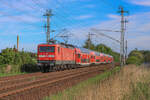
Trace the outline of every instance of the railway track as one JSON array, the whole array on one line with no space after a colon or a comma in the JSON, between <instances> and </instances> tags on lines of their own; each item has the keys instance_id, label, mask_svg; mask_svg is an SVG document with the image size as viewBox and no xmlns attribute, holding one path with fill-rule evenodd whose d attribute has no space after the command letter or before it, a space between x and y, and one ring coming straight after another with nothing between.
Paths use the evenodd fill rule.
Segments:
<instances>
[{"instance_id":1,"label":"railway track","mask_svg":"<svg viewBox=\"0 0 150 100\"><path fill-rule=\"evenodd\" d=\"M0 88L0 100L36 100L40 99L39 100L43 97L46 96L51 93L56 92L57 92L55 87L60 86L61 83L63 87L63 84L70 84L68 83L64 83L67 82L70 80L75 81L84 79L97 74L104 71L105 70L111 68L110 65L102 65L100 66L91 67L75 69L71 70L67 70L58 72L53 72L44 74L42 73L36 73L29 75L24 75L26 76L21 75L20 78L18 75L17 78L19 79L13 78L12 79L12 80L8 78L8 80L1 80L0 83L1 87ZM38 97L37 95L38 93Z\"/></svg>"}]
</instances>

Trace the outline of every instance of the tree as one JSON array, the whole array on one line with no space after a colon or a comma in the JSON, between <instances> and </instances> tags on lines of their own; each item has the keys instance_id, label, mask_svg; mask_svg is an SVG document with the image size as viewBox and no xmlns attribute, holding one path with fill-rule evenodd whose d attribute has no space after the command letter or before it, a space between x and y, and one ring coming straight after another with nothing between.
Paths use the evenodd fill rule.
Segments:
<instances>
[{"instance_id":1,"label":"tree","mask_svg":"<svg viewBox=\"0 0 150 100\"><path fill-rule=\"evenodd\" d=\"M105 53L110 54L112 53L112 49L109 47L103 44L99 44L97 45L96 46L96 51Z\"/></svg>"},{"instance_id":2,"label":"tree","mask_svg":"<svg viewBox=\"0 0 150 100\"><path fill-rule=\"evenodd\" d=\"M140 59L143 60L144 60L144 56L141 52L137 50L134 50L130 52L129 56L135 56Z\"/></svg>"},{"instance_id":3,"label":"tree","mask_svg":"<svg viewBox=\"0 0 150 100\"><path fill-rule=\"evenodd\" d=\"M0 65L4 63L4 57L0 55Z\"/></svg>"},{"instance_id":4,"label":"tree","mask_svg":"<svg viewBox=\"0 0 150 100\"><path fill-rule=\"evenodd\" d=\"M150 52L146 54L145 57L145 63L150 63Z\"/></svg>"},{"instance_id":5,"label":"tree","mask_svg":"<svg viewBox=\"0 0 150 100\"><path fill-rule=\"evenodd\" d=\"M2 50L1 56L2 55L4 59L3 58L3 63L6 64L13 64L14 63L15 55L15 51L14 53L13 49L9 48L5 48L7 49Z\"/></svg>"},{"instance_id":6,"label":"tree","mask_svg":"<svg viewBox=\"0 0 150 100\"><path fill-rule=\"evenodd\" d=\"M143 54L144 58L144 62L146 63L150 63L150 51L148 50L141 50L140 52Z\"/></svg>"},{"instance_id":7,"label":"tree","mask_svg":"<svg viewBox=\"0 0 150 100\"><path fill-rule=\"evenodd\" d=\"M143 53L137 50L132 50L134 51L131 51L127 60L127 64L136 64L140 65L140 64L144 63L144 57Z\"/></svg>"},{"instance_id":8,"label":"tree","mask_svg":"<svg viewBox=\"0 0 150 100\"><path fill-rule=\"evenodd\" d=\"M18 65L22 64L22 61L21 56L19 52L16 52L15 55L14 64L17 64L15 65L20 64Z\"/></svg>"},{"instance_id":9,"label":"tree","mask_svg":"<svg viewBox=\"0 0 150 100\"><path fill-rule=\"evenodd\" d=\"M127 60L127 64L133 64L140 65L141 63L141 61L138 57L134 56L130 56Z\"/></svg>"}]
</instances>

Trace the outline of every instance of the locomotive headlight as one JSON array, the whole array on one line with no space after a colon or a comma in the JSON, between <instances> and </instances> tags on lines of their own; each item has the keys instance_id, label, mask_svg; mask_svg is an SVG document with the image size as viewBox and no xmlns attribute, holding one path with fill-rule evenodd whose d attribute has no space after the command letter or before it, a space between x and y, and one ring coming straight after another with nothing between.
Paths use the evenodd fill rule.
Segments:
<instances>
[{"instance_id":1,"label":"locomotive headlight","mask_svg":"<svg viewBox=\"0 0 150 100\"><path fill-rule=\"evenodd\" d=\"M48 55L48 57L56 57L53 55Z\"/></svg>"},{"instance_id":2,"label":"locomotive headlight","mask_svg":"<svg viewBox=\"0 0 150 100\"><path fill-rule=\"evenodd\" d=\"M39 55L39 57L45 57L45 55Z\"/></svg>"}]
</instances>

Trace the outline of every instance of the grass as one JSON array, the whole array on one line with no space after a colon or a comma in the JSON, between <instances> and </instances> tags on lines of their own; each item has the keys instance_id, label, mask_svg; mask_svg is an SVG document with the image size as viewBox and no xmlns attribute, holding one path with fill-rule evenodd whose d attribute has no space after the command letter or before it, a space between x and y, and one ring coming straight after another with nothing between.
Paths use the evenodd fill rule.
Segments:
<instances>
[{"instance_id":1,"label":"grass","mask_svg":"<svg viewBox=\"0 0 150 100\"><path fill-rule=\"evenodd\" d=\"M81 83L71 88L59 93L55 95L49 96L51 97L47 97L43 100L150 100L150 69L143 66L129 65L124 67L120 70L119 68L114 69L111 71L106 72L103 74L97 76ZM118 72L119 73L117 73L114 72Z\"/></svg>"},{"instance_id":2,"label":"grass","mask_svg":"<svg viewBox=\"0 0 150 100\"><path fill-rule=\"evenodd\" d=\"M8 72L6 72L7 67L6 69L6 67L9 65L0 65L0 77L11 76L23 74L25 74L25 72L21 72L19 66L20 65L10 65L12 69Z\"/></svg>"},{"instance_id":3,"label":"grass","mask_svg":"<svg viewBox=\"0 0 150 100\"><path fill-rule=\"evenodd\" d=\"M59 92L58 94L50 96L51 97L46 97L42 100L74 100L77 96L83 92L84 92L84 90L88 87L92 85L99 84L100 82L100 81L104 80L109 77L113 74L119 71L120 69L120 67L117 67L113 69L114 70L103 72L105 73L95 76L97 77L90 78L87 80L82 82L77 85L72 87L72 88L67 89L62 92Z\"/></svg>"},{"instance_id":4,"label":"grass","mask_svg":"<svg viewBox=\"0 0 150 100\"><path fill-rule=\"evenodd\" d=\"M129 93L125 95L123 99L126 100L150 100L150 69L142 67L138 69L142 72L138 72L142 74L140 75L139 76L139 77L136 82L132 81L130 85L131 88Z\"/></svg>"},{"instance_id":5,"label":"grass","mask_svg":"<svg viewBox=\"0 0 150 100\"><path fill-rule=\"evenodd\" d=\"M145 83L141 82L137 82L139 83L134 84L132 88L131 94L127 95L124 96L124 100L150 100L150 88L149 83L143 82Z\"/></svg>"},{"instance_id":6,"label":"grass","mask_svg":"<svg viewBox=\"0 0 150 100\"><path fill-rule=\"evenodd\" d=\"M17 72L15 73L0 73L0 77L11 76L23 74L27 74L25 73Z\"/></svg>"}]
</instances>

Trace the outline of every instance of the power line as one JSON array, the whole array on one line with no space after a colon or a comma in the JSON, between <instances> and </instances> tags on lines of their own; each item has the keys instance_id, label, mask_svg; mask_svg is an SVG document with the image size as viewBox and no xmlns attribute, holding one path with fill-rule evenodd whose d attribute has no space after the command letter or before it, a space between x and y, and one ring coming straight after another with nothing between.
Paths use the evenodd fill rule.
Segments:
<instances>
[{"instance_id":1,"label":"power line","mask_svg":"<svg viewBox=\"0 0 150 100\"><path fill-rule=\"evenodd\" d=\"M99 33L97 34L108 38L117 42L118 43L120 43L120 41L112 37L100 32L102 30L94 29L90 29L93 31L97 33Z\"/></svg>"}]
</instances>

